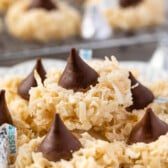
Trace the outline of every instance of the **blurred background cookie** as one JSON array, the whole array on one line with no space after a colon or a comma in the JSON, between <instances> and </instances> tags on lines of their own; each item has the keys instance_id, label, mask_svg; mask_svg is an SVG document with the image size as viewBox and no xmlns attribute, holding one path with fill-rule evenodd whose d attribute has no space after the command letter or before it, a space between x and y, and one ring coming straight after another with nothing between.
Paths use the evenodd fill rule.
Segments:
<instances>
[{"instance_id":1,"label":"blurred background cookie","mask_svg":"<svg viewBox=\"0 0 168 168\"><path fill-rule=\"evenodd\" d=\"M92 5L97 5L98 7L102 12L104 16L112 28L126 30L133 30L140 29L145 27L157 25L163 23L164 19L165 8L164 5L164 0L116 0L112 1L108 0L88 0L86 4L86 8Z\"/></svg>"},{"instance_id":2,"label":"blurred background cookie","mask_svg":"<svg viewBox=\"0 0 168 168\"><path fill-rule=\"evenodd\" d=\"M24 0L18 2L11 7L8 12L6 18L6 22L9 32L14 36L20 39L27 40L47 41L54 40L58 40L65 39L69 37L74 36L78 34L80 29L80 16L77 10L76 10L65 3L57 1L51 1L53 0L48 1L42 0Z\"/></svg>"}]
</instances>

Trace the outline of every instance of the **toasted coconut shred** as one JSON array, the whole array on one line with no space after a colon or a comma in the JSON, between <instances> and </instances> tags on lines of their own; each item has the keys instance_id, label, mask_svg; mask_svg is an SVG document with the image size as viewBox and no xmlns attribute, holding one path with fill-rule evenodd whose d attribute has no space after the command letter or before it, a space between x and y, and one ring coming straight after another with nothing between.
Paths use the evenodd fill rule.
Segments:
<instances>
[{"instance_id":1,"label":"toasted coconut shred","mask_svg":"<svg viewBox=\"0 0 168 168\"><path fill-rule=\"evenodd\" d=\"M37 138L32 140L27 144L23 145L19 150L18 155L16 162L16 167L19 168L40 168L44 167L59 168L88 168L92 167L101 168L117 168L121 167L126 168L144 168L148 167L151 168L166 167L168 163L167 156L168 158L168 146L167 148L168 135L162 136L156 141L149 144L139 143L129 146L125 142L121 141L117 141L110 143L106 141L96 139L92 137L87 133L84 133L80 139L83 146L81 149L73 154L73 158L69 161L61 160L58 162L53 162L49 161L43 157L42 153L36 152L37 149L43 138Z\"/></svg>"},{"instance_id":2,"label":"toasted coconut shred","mask_svg":"<svg viewBox=\"0 0 168 168\"><path fill-rule=\"evenodd\" d=\"M35 77L39 86L30 89L30 100L26 101L19 96L17 92L17 88L20 83L25 77L19 76L6 77L0 80L0 89L6 89L6 99L8 107L18 131L18 151L15 163L10 167L19 168L90 168L94 167L99 168L167 168L168 162L168 149L167 145L168 139L168 134L159 137L158 140L148 144L142 143L138 143L131 145L127 145L127 140L133 127L143 116L146 109L138 110L134 110L131 114L124 109L132 104L131 86L130 81L128 78L129 74L127 69L122 68L118 63L114 56L110 59L106 57L104 61L94 61L89 63L91 67L95 69L99 74L98 83L85 92L75 92L72 90L68 90L63 88L57 84L60 77L63 71L52 69L47 72L47 77L43 85L41 82L40 76L35 71ZM68 161L62 160L56 162L52 162L43 157L42 153L37 152L37 148L42 141L49 129L55 113L59 113L61 118L64 122L68 129L77 134L82 145L81 149L73 153L72 159ZM158 103L154 102L149 105L160 119L168 123L168 103ZM168 97L167 90L167 81L153 83L148 86L153 92L156 97Z\"/></svg>"}]
</instances>

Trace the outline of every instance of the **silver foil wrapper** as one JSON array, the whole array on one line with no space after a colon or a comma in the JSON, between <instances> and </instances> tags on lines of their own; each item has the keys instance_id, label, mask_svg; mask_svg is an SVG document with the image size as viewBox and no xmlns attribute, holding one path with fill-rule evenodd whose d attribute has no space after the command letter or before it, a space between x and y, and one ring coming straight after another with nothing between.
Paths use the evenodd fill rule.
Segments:
<instances>
[{"instance_id":1,"label":"silver foil wrapper","mask_svg":"<svg viewBox=\"0 0 168 168\"><path fill-rule=\"evenodd\" d=\"M7 143L8 139L7 141L8 137L7 139L7 133L5 128L1 128L0 133L0 167L3 168L8 168L8 152L7 145L8 147Z\"/></svg>"},{"instance_id":2,"label":"silver foil wrapper","mask_svg":"<svg viewBox=\"0 0 168 168\"><path fill-rule=\"evenodd\" d=\"M156 97L154 101L158 103L168 103L168 98L158 97L157 99Z\"/></svg>"},{"instance_id":3,"label":"silver foil wrapper","mask_svg":"<svg viewBox=\"0 0 168 168\"><path fill-rule=\"evenodd\" d=\"M79 54L82 59L86 61L91 61L92 59L93 51L89 49L81 49L80 51L79 49Z\"/></svg>"},{"instance_id":4,"label":"silver foil wrapper","mask_svg":"<svg viewBox=\"0 0 168 168\"><path fill-rule=\"evenodd\" d=\"M3 124L0 128L0 168L8 168L9 166L9 158L15 156L17 151L17 132L15 127L11 125L7 124Z\"/></svg>"},{"instance_id":5,"label":"silver foil wrapper","mask_svg":"<svg viewBox=\"0 0 168 168\"><path fill-rule=\"evenodd\" d=\"M99 4L99 9L101 10L109 8L112 8L110 9L115 8L121 6L119 4L119 0L101 0L101 2Z\"/></svg>"},{"instance_id":6,"label":"silver foil wrapper","mask_svg":"<svg viewBox=\"0 0 168 168\"><path fill-rule=\"evenodd\" d=\"M85 12L82 23L81 32L82 37L85 39L94 39L101 40L109 38L112 36L112 32L113 32L111 27L110 27L108 23L105 19L96 5L91 5L93 6L88 7Z\"/></svg>"},{"instance_id":7,"label":"silver foil wrapper","mask_svg":"<svg viewBox=\"0 0 168 168\"><path fill-rule=\"evenodd\" d=\"M151 59L149 63L154 67L166 70L167 72L168 68L168 34L164 34L164 36L159 43L159 44Z\"/></svg>"}]
</instances>

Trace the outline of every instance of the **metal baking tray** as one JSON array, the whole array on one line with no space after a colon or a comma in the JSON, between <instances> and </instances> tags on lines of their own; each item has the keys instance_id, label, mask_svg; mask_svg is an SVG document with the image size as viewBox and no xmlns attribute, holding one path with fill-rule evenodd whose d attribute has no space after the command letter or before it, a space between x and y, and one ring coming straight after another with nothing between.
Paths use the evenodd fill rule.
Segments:
<instances>
[{"instance_id":1,"label":"metal baking tray","mask_svg":"<svg viewBox=\"0 0 168 168\"><path fill-rule=\"evenodd\" d=\"M8 66L27 60L38 57L57 58L62 59L66 59L71 48L74 47L78 49L93 49L93 57L100 58L104 58L104 56L109 56L114 55L120 60L133 60L148 61L150 58L156 47L158 42L164 35L168 30L168 24L166 21L163 25L142 30L134 32L129 33L123 32L115 32L112 38L105 40L85 40L79 37L69 39L65 41L44 43L22 41L15 38L8 34L5 27L0 34L0 66Z\"/></svg>"}]
</instances>

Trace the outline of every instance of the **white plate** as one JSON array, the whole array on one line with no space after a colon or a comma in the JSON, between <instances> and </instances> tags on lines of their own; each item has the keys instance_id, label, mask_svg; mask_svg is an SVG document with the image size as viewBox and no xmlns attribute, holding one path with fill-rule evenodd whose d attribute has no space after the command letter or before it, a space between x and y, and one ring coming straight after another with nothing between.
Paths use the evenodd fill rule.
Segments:
<instances>
[{"instance_id":1,"label":"white plate","mask_svg":"<svg viewBox=\"0 0 168 168\"><path fill-rule=\"evenodd\" d=\"M162 79L166 79L168 76L167 77L168 72L167 72L162 69L154 67L148 64L149 63L134 61L123 61L125 62L120 62L122 66L127 68L131 70L132 69L136 69L140 73L141 77L147 81L154 81ZM0 77L2 77L8 75L8 76L15 75L26 75L31 71L35 64L36 60L32 60L30 61L24 62L16 65L9 68L0 68ZM54 67L55 68L62 69L65 67L66 63L66 61L55 59L43 59L42 61L45 68L47 70Z\"/></svg>"}]
</instances>

